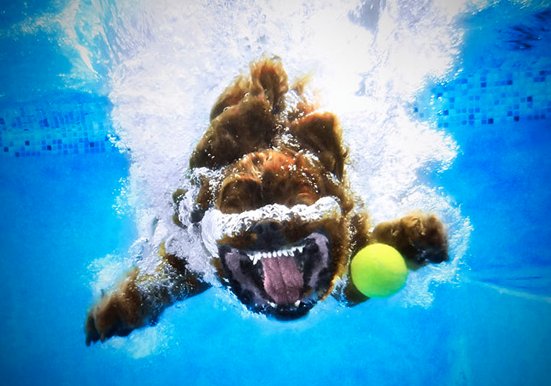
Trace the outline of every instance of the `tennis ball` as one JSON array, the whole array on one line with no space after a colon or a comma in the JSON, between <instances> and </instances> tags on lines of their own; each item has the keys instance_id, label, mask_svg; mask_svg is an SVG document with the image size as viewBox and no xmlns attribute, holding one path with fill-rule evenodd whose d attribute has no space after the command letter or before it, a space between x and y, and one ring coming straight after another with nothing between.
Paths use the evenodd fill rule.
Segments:
<instances>
[{"instance_id":1,"label":"tennis ball","mask_svg":"<svg viewBox=\"0 0 551 386\"><path fill-rule=\"evenodd\" d=\"M408 273L407 267L404 259L396 249L388 245L379 243L375 243L367 246L360 250L353 258L351 264L351 274L352 282L359 291L370 298L375 297L387 297L392 295L399 291L405 284Z\"/></svg>"}]
</instances>

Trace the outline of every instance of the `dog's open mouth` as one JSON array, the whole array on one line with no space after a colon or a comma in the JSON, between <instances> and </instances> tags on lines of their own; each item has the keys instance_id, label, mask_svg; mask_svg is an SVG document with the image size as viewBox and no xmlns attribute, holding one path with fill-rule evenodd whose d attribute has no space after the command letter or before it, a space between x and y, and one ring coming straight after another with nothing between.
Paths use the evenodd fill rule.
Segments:
<instances>
[{"instance_id":1,"label":"dog's open mouth","mask_svg":"<svg viewBox=\"0 0 551 386\"><path fill-rule=\"evenodd\" d=\"M334 272L331 266L329 239L322 233L314 232L301 240L289 245L278 245L272 249L266 248L255 250L242 250L224 245L219 247L219 255L224 269L230 282L230 286L241 302L254 312L259 312L285 320L298 318L307 314L321 296L328 292Z\"/></svg>"}]
</instances>

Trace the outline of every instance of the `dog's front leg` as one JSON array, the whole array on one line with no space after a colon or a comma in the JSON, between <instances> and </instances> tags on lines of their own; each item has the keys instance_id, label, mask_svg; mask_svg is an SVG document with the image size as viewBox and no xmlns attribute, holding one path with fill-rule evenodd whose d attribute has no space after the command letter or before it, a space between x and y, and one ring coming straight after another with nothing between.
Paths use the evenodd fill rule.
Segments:
<instances>
[{"instance_id":1,"label":"dog's front leg","mask_svg":"<svg viewBox=\"0 0 551 386\"><path fill-rule=\"evenodd\" d=\"M443 224L435 215L419 212L415 212L393 221L385 222L378 224L373 231L373 238L375 242L385 243L394 247L406 258L409 268L416 269L428 263L440 263L448 260L448 246L447 233Z\"/></svg>"},{"instance_id":2,"label":"dog's front leg","mask_svg":"<svg viewBox=\"0 0 551 386\"><path fill-rule=\"evenodd\" d=\"M88 312L85 327L87 345L97 341L104 341L113 336L125 336L129 334L135 329L145 326L155 324L163 310L174 303L205 291L209 287L197 275L188 269L185 261L169 254L161 253L159 263L153 273L145 273L136 268L132 270L113 292L105 296Z\"/></svg>"},{"instance_id":3,"label":"dog's front leg","mask_svg":"<svg viewBox=\"0 0 551 386\"><path fill-rule=\"evenodd\" d=\"M356 247L353 250L353 257L364 245L374 243L383 243L394 247L401 253L410 269L417 269L428 263L439 263L448 260L448 243L446 230L441 221L434 215L417 212L398 219L378 224L371 234L366 233L362 239L364 233L359 231L355 237L360 241L355 243ZM368 297L361 293L352 282L349 274L349 280L341 291L336 297L350 307L366 301ZM367 224L366 220L359 223Z\"/></svg>"}]
</instances>

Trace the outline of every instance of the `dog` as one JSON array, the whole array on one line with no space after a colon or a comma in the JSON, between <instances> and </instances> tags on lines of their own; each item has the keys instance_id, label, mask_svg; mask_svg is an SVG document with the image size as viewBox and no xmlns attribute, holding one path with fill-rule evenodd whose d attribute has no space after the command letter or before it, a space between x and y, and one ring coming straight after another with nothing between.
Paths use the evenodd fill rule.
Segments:
<instances>
[{"instance_id":1,"label":"dog","mask_svg":"<svg viewBox=\"0 0 551 386\"><path fill-rule=\"evenodd\" d=\"M346 174L347 152L338 120L333 113L320 110L306 93L306 79L301 79L290 85L281 61L275 58L263 58L251 64L249 74L239 76L222 93L211 110L210 125L192 153L189 163L190 171L201 171L191 207L183 204L190 192L181 188L174 193L174 223L183 229L206 227L215 214L224 221L223 231L207 243L207 258L218 278L250 311L280 320L291 320L303 317L318 303L332 294L347 305L353 306L367 300L348 279L350 260L362 247L375 242L385 243L394 247L403 255L410 269L417 269L429 263L441 263L448 260L448 244L446 231L442 221L432 214L414 212L402 218L379 224L372 228L362 202L351 190ZM135 329L156 323L163 310L175 302L200 294L210 286L201 273L191 268L187 257L169 252L161 242L156 269L146 272L139 267L133 269L114 291L104 296L88 312L85 327L87 345L116 336L126 336Z\"/></svg>"}]
</instances>

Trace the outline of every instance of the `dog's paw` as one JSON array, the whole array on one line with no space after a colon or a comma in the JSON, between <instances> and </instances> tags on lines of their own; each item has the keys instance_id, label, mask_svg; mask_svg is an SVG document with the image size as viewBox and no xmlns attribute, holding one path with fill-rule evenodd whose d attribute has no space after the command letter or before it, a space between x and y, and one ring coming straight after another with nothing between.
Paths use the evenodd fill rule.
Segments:
<instances>
[{"instance_id":1,"label":"dog's paw","mask_svg":"<svg viewBox=\"0 0 551 386\"><path fill-rule=\"evenodd\" d=\"M87 316L85 327L86 337L86 344L89 345L98 341L104 341L109 338L115 336L127 336L135 328L129 323L128 316L128 307L120 301L120 298L116 296L111 296L106 298L90 310Z\"/></svg>"},{"instance_id":2,"label":"dog's paw","mask_svg":"<svg viewBox=\"0 0 551 386\"><path fill-rule=\"evenodd\" d=\"M88 313L85 324L86 345L99 341L104 341L113 336L127 336L135 329L144 325L145 320L144 316L143 301L135 285L137 269L129 275L118 289L109 295L103 297Z\"/></svg>"},{"instance_id":3,"label":"dog's paw","mask_svg":"<svg viewBox=\"0 0 551 386\"><path fill-rule=\"evenodd\" d=\"M379 224L374 230L373 235L377 241L391 245L398 249L411 262L418 265L422 265L429 262L438 263L448 260L448 246L447 233L443 224L436 216L430 214L418 213L413 213L394 221Z\"/></svg>"}]
</instances>

